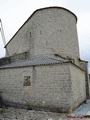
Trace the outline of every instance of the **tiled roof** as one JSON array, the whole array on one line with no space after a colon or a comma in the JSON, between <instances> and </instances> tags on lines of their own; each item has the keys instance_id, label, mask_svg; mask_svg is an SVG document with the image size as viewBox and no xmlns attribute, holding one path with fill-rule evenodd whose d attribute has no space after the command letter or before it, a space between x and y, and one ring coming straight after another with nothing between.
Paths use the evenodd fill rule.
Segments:
<instances>
[{"instance_id":1,"label":"tiled roof","mask_svg":"<svg viewBox=\"0 0 90 120\"><path fill-rule=\"evenodd\" d=\"M40 56L36 57L33 57L22 61L16 62L6 65L0 66L0 70L2 68L12 68L21 67L34 66L44 65L53 64L58 64L62 63L69 62L69 61L65 59L60 57L58 58L53 58L45 56Z\"/></svg>"}]
</instances>

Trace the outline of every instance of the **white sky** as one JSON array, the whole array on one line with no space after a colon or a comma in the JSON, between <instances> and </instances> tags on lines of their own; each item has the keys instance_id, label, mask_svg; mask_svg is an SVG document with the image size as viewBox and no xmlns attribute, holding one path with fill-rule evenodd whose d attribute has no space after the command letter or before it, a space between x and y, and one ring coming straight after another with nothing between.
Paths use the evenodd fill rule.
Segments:
<instances>
[{"instance_id":1,"label":"white sky","mask_svg":"<svg viewBox=\"0 0 90 120\"><path fill-rule=\"evenodd\" d=\"M15 33L19 28L36 9L45 7L50 6L57 6L64 7L70 10L75 13L78 18L77 27L78 32L78 36L80 52L81 59L88 61L90 61L90 53L89 55L90 47L90 33L89 35L90 29L90 25L89 27L90 21L90 0L0 0L0 17L2 20L4 30L6 41L7 43L10 39ZM4 57L5 52L3 47L4 47L1 36L1 33L0 35L0 57ZM90 68L89 66L89 70L90 72ZM90 67L90 64L89 65Z\"/></svg>"}]
</instances>

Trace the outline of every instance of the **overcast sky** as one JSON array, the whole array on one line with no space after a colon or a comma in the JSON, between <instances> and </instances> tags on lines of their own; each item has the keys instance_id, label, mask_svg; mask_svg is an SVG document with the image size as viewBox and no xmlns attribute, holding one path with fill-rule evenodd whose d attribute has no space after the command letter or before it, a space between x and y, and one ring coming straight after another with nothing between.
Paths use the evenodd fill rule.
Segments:
<instances>
[{"instance_id":1,"label":"overcast sky","mask_svg":"<svg viewBox=\"0 0 90 120\"><path fill-rule=\"evenodd\" d=\"M90 61L90 53L89 55L90 49L90 16L90 0L0 0L0 17L2 21L4 30L5 38L7 43L10 39L20 27L27 19L36 9L45 7L50 6L57 6L64 7L70 10L75 13L78 18L77 25L78 37L79 43L80 55L81 59L88 61ZM2 41L1 34L0 35L0 57L4 57L5 55L4 46ZM90 72L90 68L89 66L89 70ZM90 67L90 64L89 65Z\"/></svg>"}]
</instances>

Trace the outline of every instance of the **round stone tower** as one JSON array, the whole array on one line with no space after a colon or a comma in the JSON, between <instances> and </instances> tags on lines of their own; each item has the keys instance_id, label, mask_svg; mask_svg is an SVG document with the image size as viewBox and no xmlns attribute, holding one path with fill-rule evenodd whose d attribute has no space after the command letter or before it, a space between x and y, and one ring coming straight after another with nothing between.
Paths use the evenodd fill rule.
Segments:
<instances>
[{"instance_id":1,"label":"round stone tower","mask_svg":"<svg viewBox=\"0 0 90 120\"><path fill-rule=\"evenodd\" d=\"M34 55L43 55L41 54L48 55L57 55L57 54L62 56L65 57L71 58L71 59L75 58L79 58L79 49L77 33L77 26L76 28L77 19L76 15L70 11L64 8L60 7L47 7L49 8L45 8L37 10L32 14L32 18L31 18L33 22L31 33L33 38L34 44Z\"/></svg>"},{"instance_id":2,"label":"round stone tower","mask_svg":"<svg viewBox=\"0 0 90 120\"><path fill-rule=\"evenodd\" d=\"M79 47L77 33L77 26L76 28L77 19L76 15L70 11L64 8L60 7L46 7L48 8L44 8L36 10L21 27L16 33L5 47L7 48L10 56L12 55L21 53L29 51L30 54L28 55L31 57L36 55L40 55L53 56L58 55L66 58L73 59L78 63L79 53Z\"/></svg>"}]
</instances>

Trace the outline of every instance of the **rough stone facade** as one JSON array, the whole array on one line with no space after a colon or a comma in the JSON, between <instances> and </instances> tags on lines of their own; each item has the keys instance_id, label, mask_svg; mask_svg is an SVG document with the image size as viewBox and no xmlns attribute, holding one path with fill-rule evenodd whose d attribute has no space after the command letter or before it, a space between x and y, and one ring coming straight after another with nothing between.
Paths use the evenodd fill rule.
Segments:
<instances>
[{"instance_id":1,"label":"rough stone facade","mask_svg":"<svg viewBox=\"0 0 90 120\"><path fill-rule=\"evenodd\" d=\"M69 63L65 63L67 64L59 64L44 66L24 67L26 68L2 69L0 71L0 82L1 86L0 87L0 91L3 91L2 95L4 100L4 101L9 102L17 103L29 106L34 109L45 109L53 111L62 112L69 112L76 108L76 107L84 101L86 97L85 88L85 81L84 77L85 75L84 71ZM25 76L30 76L30 84L28 85L24 85L24 77L27 77Z\"/></svg>"},{"instance_id":2,"label":"rough stone facade","mask_svg":"<svg viewBox=\"0 0 90 120\"><path fill-rule=\"evenodd\" d=\"M12 56L6 57L0 59L0 66L12 63L17 61L24 60L28 58L28 53L27 52L23 52L25 53L16 54Z\"/></svg>"},{"instance_id":3,"label":"rough stone facade","mask_svg":"<svg viewBox=\"0 0 90 120\"><path fill-rule=\"evenodd\" d=\"M88 92L89 94L88 78L87 63L84 61L80 61L78 40L77 36L77 32L76 28L77 18L73 13L68 10L64 8L58 7L53 7L49 8L46 8L35 11L31 16L22 26L13 37L5 47L10 55L6 55L7 57L0 59L0 89L1 95L5 104L12 106L18 106L29 107L33 109L41 109L60 112L70 112L77 107L83 102L86 100L86 94L88 99L89 95ZM85 81L85 74L86 76L86 84Z\"/></svg>"},{"instance_id":4,"label":"rough stone facade","mask_svg":"<svg viewBox=\"0 0 90 120\"><path fill-rule=\"evenodd\" d=\"M86 96L88 100L90 98L89 93L90 95L89 90L89 80L88 67L88 62L86 61L80 61L80 66L85 72L85 78L86 90Z\"/></svg>"},{"instance_id":5,"label":"rough stone facade","mask_svg":"<svg viewBox=\"0 0 90 120\"><path fill-rule=\"evenodd\" d=\"M79 58L79 50L77 34L76 25L77 19L75 15L69 11L65 10L67 9L60 8L56 7L58 8L50 8L39 10L38 10L35 12L33 14L21 28L6 46L10 56L16 54L29 51L30 52L30 56L39 55L43 55L41 54L48 55L52 55L57 54L61 55L65 57L75 58Z\"/></svg>"}]
</instances>

